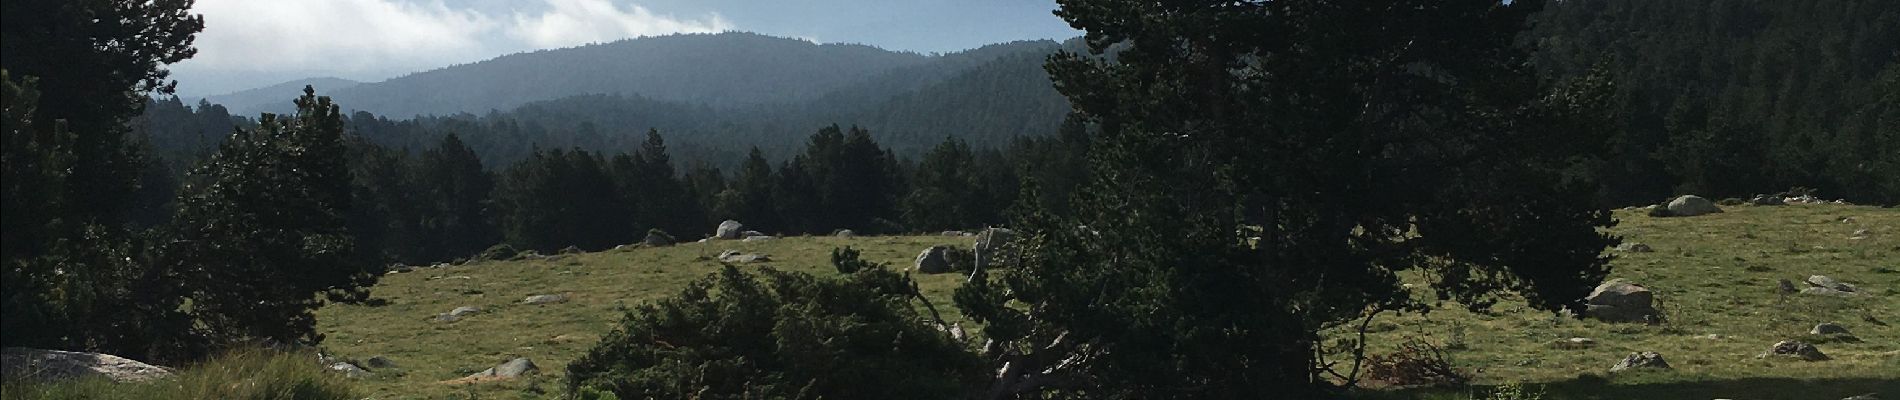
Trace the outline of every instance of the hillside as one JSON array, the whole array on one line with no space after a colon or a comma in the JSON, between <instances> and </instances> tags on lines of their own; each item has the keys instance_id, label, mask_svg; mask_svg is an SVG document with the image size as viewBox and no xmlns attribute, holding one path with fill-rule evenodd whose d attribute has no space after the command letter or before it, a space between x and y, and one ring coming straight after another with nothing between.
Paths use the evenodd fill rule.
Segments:
<instances>
[{"instance_id":1,"label":"hillside","mask_svg":"<svg viewBox=\"0 0 1900 400\"><path fill-rule=\"evenodd\" d=\"M1900 326L1900 254L1900 210L1860 206L1806 205L1779 207L1729 207L1726 213L1690 218L1650 218L1634 210L1618 211L1617 235L1655 248L1649 253L1618 253L1612 277L1631 279L1656 291L1671 322L1650 326L1557 318L1505 301L1485 314L1446 309L1426 315L1388 316L1372 321L1371 352L1384 353L1409 336L1448 346L1455 365L1476 377L1480 385L1530 381L1550 389L1552 399L1834 399L1867 392L1900 393ZM547 260L488 262L420 269L386 276L373 292L383 305L331 305L318 313L328 352L358 360L381 355L397 364L360 381L374 398L553 397L565 364L593 344L620 317L616 309L673 294L686 282L715 271L720 263L707 258L727 249L769 254L774 260L760 265L827 276L835 274L827 262L830 249L849 245L863 250L867 259L906 267L918 251L933 244L969 245L966 237L919 236L911 237L800 237L758 242L721 242L558 256ZM1809 363L1753 358L1778 340L1802 337L1817 322L1840 322L1863 341L1819 344L1833 360ZM1777 279L1801 280L1817 273L1861 286L1863 295L1845 298L1775 295ZM538 378L474 383L445 383L518 356L531 357L543 372ZM1629 352L1660 351L1675 368L1669 371L1610 375L1605 370ZM962 275L919 275L920 287L943 308ZM435 322L434 315L462 306L477 306L484 311L454 322ZM1463 398L1458 392L1376 392L1369 397ZM1599 345L1574 351L1552 348L1551 341L1572 337L1593 338ZM520 304L526 296L564 293L569 302L543 305ZM1869 231L1860 239L1850 238L1861 229Z\"/></svg>"},{"instance_id":2,"label":"hillside","mask_svg":"<svg viewBox=\"0 0 1900 400\"><path fill-rule=\"evenodd\" d=\"M363 83L348 79L329 77L318 77L294 80L263 87L205 97L205 101L223 106L241 116L253 116L261 112L275 112L280 113L295 109L289 100L301 95L303 87L310 86L325 93L346 89Z\"/></svg>"},{"instance_id":3,"label":"hillside","mask_svg":"<svg viewBox=\"0 0 1900 400\"><path fill-rule=\"evenodd\" d=\"M863 45L825 44L747 33L732 32L716 34L686 34L628 39L605 43L513 54L468 64L449 66L386 80L325 91L347 108L395 117L508 110L525 103L588 94L636 95L665 101L726 107L805 101L895 68L929 62L931 58L918 54L889 51ZM254 108L255 104L226 104L239 111L269 111L272 107Z\"/></svg>"}]
</instances>

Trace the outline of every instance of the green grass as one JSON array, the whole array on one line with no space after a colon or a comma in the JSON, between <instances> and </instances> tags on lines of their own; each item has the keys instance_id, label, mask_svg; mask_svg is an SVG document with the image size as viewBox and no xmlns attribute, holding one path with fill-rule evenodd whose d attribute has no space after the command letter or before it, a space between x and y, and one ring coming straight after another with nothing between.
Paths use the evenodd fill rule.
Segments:
<instances>
[{"instance_id":1,"label":"green grass","mask_svg":"<svg viewBox=\"0 0 1900 400\"><path fill-rule=\"evenodd\" d=\"M300 353L286 353L249 350L235 352L180 370L174 378L140 383L114 383L102 377L49 383L10 381L0 386L0 399L11 400L43 399L166 400L228 399L235 400L344 400L361 398L353 384L340 375L328 373L316 363L314 354Z\"/></svg>"},{"instance_id":2,"label":"green grass","mask_svg":"<svg viewBox=\"0 0 1900 400\"><path fill-rule=\"evenodd\" d=\"M862 250L863 259L907 268L919 251L936 244L969 245L973 237L918 236L914 237L799 237L757 242L731 241L569 255L550 260L476 263L439 269L423 269L386 276L372 293L389 304L380 306L334 305L319 311L320 328L327 336L324 347L341 357L363 359L382 354L396 363L399 370L361 379L364 391L375 398L516 398L522 395L557 395L566 364L583 353L617 322L621 314L617 309L675 294L685 283L717 271L720 263L710 258L727 249L771 255L772 262L747 264L828 276L837 274L829 262L831 249L848 245ZM474 383L445 383L519 356L530 357L543 371L538 379ZM917 275L920 287L949 321L962 319L947 300L964 277L959 275ZM477 306L485 312L448 323L435 322L432 316L460 306ZM567 293L567 303L544 305L519 305L527 295Z\"/></svg>"},{"instance_id":3,"label":"green grass","mask_svg":"<svg viewBox=\"0 0 1900 400\"><path fill-rule=\"evenodd\" d=\"M1871 391L1900 397L1900 210L1849 206L1727 207L1728 213L1688 218L1650 218L1637 211L1618 211L1621 224L1612 232L1655 247L1654 253L1618 253L1612 277L1631 279L1657 292L1672 321L1659 327L1553 318L1508 300L1484 314L1449 308L1426 315L1387 316L1375 321L1372 351L1386 351L1409 335L1438 343L1462 341L1462 349L1449 352L1455 363L1475 376L1480 386L1522 382L1545 391L1544 399L1834 399ZM373 292L387 306L333 305L318 312L326 349L344 358L388 357L399 366L359 380L359 389L371 398L531 398L557 395L565 364L586 350L619 319L617 309L673 294L682 284L716 270L719 262L708 259L724 249L771 254L773 268L830 275L829 250L848 245L862 250L866 259L905 268L920 250L936 244L970 245L968 237L807 237L748 243L730 241L572 255L553 260L483 263L389 275ZM1833 361L1807 363L1753 358L1778 340L1802 337L1816 322L1840 322L1864 341L1819 344ZM1810 274L1824 274L1859 286L1865 295L1854 298L1783 297L1774 293L1777 279L1800 281ZM539 378L475 383L446 383L518 356L531 357L544 371ZM1607 368L1624 355L1636 351L1660 351L1675 368L1671 371L1608 375ZM962 275L919 275L922 287L951 321L961 320L947 301ZM1480 389L1375 392L1371 397L1464 399ZM431 316L465 305L482 307L486 312L449 323L434 322ZM1548 342L1569 336L1597 339L1595 349L1555 350ZM535 306L518 304L526 295L568 293L568 303ZM1847 239L1858 228L1874 234L1863 240ZM1893 326L1876 325L1862 318L1870 316ZM1702 338L1709 333L1726 336L1718 341Z\"/></svg>"}]
</instances>

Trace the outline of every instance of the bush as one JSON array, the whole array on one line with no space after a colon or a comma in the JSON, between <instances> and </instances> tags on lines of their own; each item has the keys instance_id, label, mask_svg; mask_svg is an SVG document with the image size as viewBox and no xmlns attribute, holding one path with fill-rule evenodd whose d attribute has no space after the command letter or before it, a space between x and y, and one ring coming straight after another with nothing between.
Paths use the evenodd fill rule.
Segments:
<instances>
[{"instance_id":1,"label":"bush","mask_svg":"<svg viewBox=\"0 0 1900 400\"><path fill-rule=\"evenodd\" d=\"M677 243L677 239L659 228L648 229L645 237L641 243L648 246L668 246Z\"/></svg>"},{"instance_id":2,"label":"bush","mask_svg":"<svg viewBox=\"0 0 1900 400\"><path fill-rule=\"evenodd\" d=\"M0 399L69 399L184 400L207 399L341 400L362 398L342 375L328 372L316 362L314 354L277 352L264 350L238 350L182 370L172 379L141 383L117 383L100 378L41 383L37 382L9 381L0 386Z\"/></svg>"},{"instance_id":3,"label":"bush","mask_svg":"<svg viewBox=\"0 0 1900 400\"><path fill-rule=\"evenodd\" d=\"M837 271L842 274L850 274L862 270L866 270L879 268L883 268L885 265L862 260L860 257L860 252L847 246L842 248L836 248L832 251L831 260L832 264Z\"/></svg>"},{"instance_id":4,"label":"bush","mask_svg":"<svg viewBox=\"0 0 1900 400\"><path fill-rule=\"evenodd\" d=\"M915 294L912 281L885 268L864 269L835 280L765 268L754 274L727 265L722 271L690 284L676 296L626 311L617 328L567 368L567 389L575 395L591 390L612 392L617 398L892 398L919 399L968 397L964 390L985 379L981 361L944 333L935 330L908 302Z\"/></svg>"},{"instance_id":5,"label":"bush","mask_svg":"<svg viewBox=\"0 0 1900 400\"><path fill-rule=\"evenodd\" d=\"M488 248L481 253L479 257L480 259L496 261L510 260L518 254L517 250L510 245L505 244L497 244Z\"/></svg>"},{"instance_id":6,"label":"bush","mask_svg":"<svg viewBox=\"0 0 1900 400\"><path fill-rule=\"evenodd\" d=\"M1506 383L1490 390L1487 396L1476 398L1483 400L1541 400L1545 394L1542 389L1531 386L1521 383Z\"/></svg>"}]
</instances>

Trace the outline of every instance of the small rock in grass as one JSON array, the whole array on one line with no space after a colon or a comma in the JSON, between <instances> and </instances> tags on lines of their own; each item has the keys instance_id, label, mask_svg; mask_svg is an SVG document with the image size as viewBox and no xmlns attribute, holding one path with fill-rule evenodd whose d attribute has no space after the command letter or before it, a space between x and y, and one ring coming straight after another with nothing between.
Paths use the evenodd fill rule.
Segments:
<instances>
[{"instance_id":1,"label":"small rock in grass","mask_svg":"<svg viewBox=\"0 0 1900 400\"><path fill-rule=\"evenodd\" d=\"M347 378L358 378L372 375L370 372L348 362L338 362L330 365L328 368L333 371L344 374Z\"/></svg>"},{"instance_id":2,"label":"small rock in grass","mask_svg":"<svg viewBox=\"0 0 1900 400\"><path fill-rule=\"evenodd\" d=\"M1807 283L1812 286L1832 289L1845 292L1856 292L1858 288L1854 285L1839 281L1824 275L1813 275L1807 278Z\"/></svg>"},{"instance_id":3,"label":"small rock in grass","mask_svg":"<svg viewBox=\"0 0 1900 400\"><path fill-rule=\"evenodd\" d=\"M1724 212L1712 202L1704 198L1693 195L1684 195L1671 200L1666 207L1670 216L1682 217L1695 216L1714 213Z\"/></svg>"},{"instance_id":4,"label":"small rock in grass","mask_svg":"<svg viewBox=\"0 0 1900 400\"><path fill-rule=\"evenodd\" d=\"M555 294L548 294L546 295L535 295L529 296L522 301L523 304L533 305L552 304L562 303L568 300L565 295Z\"/></svg>"},{"instance_id":5,"label":"small rock in grass","mask_svg":"<svg viewBox=\"0 0 1900 400\"><path fill-rule=\"evenodd\" d=\"M1821 361L1831 359L1816 347L1808 343L1797 341L1783 341L1777 343L1766 352L1756 358L1781 357L1799 359L1805 361Z\"/></svg>"},{"instance_id":6,"label":"small rock in grass","mask_svg":"<svg viewBox=\"0 0 1900 400\"><path fill-rule=\"evenodd\" d=\"M486 378L490 377L507 378L514 378L523 375L538 372L538 367L529 358L523 357L519 357L483 371L468 376L467 378Z\"/></svg>"},{"instance_id":7,"label":"small rock in grass","mask_svg":"<svg viewBox=\"0 0 1900 400\"><path fill-rule=\"evenodd\" d=\"M1596 341L1592 339L1579 337L1555 340L1552 344L1554 348L1567 350L1586 349L1596 346Z\"/></svg>"},{"instance_id":8,"label":"small rock in grass","mask_svg":"<svg viewBox=\"0 0 1900 400\"><path fill-rule=\"evenodd\" d=\"M1645 243L1637 242L1627 242L1618 245L1615 249L1618 251L1641 253L1653 252L1653 248Z\"/></svg>"},{"instance_id":9,"label":"small rock in grass","mask_svg":"<svg viewBox=\"0 0 1900 400\"><path fill-rule=\"evenodd\" d=\"M1670 369L1670 366L1659 353L1653 352L1644 352L1640 353L1632 353L1610 368L1610 372L1620 372L1635 369Z\"/></svg>"},{"instance_id":10,"label":"small rock in grass","mask_svg":"<svg viewBox=\"0 0 1900 400\"><path fill-rule=\"evenodd\" d=\"M1840 325L1835 323L1828 322L1817 324L1810 332L1810 334L1817 335L1832 335L1839 334L1843 335L1850 334L1849 331Z\"/></svg>"}]
</instances>

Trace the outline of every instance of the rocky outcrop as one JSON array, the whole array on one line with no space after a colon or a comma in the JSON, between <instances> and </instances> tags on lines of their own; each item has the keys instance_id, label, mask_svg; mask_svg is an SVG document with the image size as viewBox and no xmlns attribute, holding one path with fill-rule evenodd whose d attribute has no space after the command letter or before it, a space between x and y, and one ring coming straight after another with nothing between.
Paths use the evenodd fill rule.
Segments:
<instances>
[{"instance_id":1,"label":"rocky outcrop","mask_svg":"<svg viewBox=\"0 0 1900 400\"><path fill-rule=\"evenodd\" d=\"M116 382L143 382L169 378L174 375L170 369L108 354L36 349L19 347L8 347L0 350L0 374L9 380L16 379L45 381L101 377Z\"/></svg>"}]
</instances>

